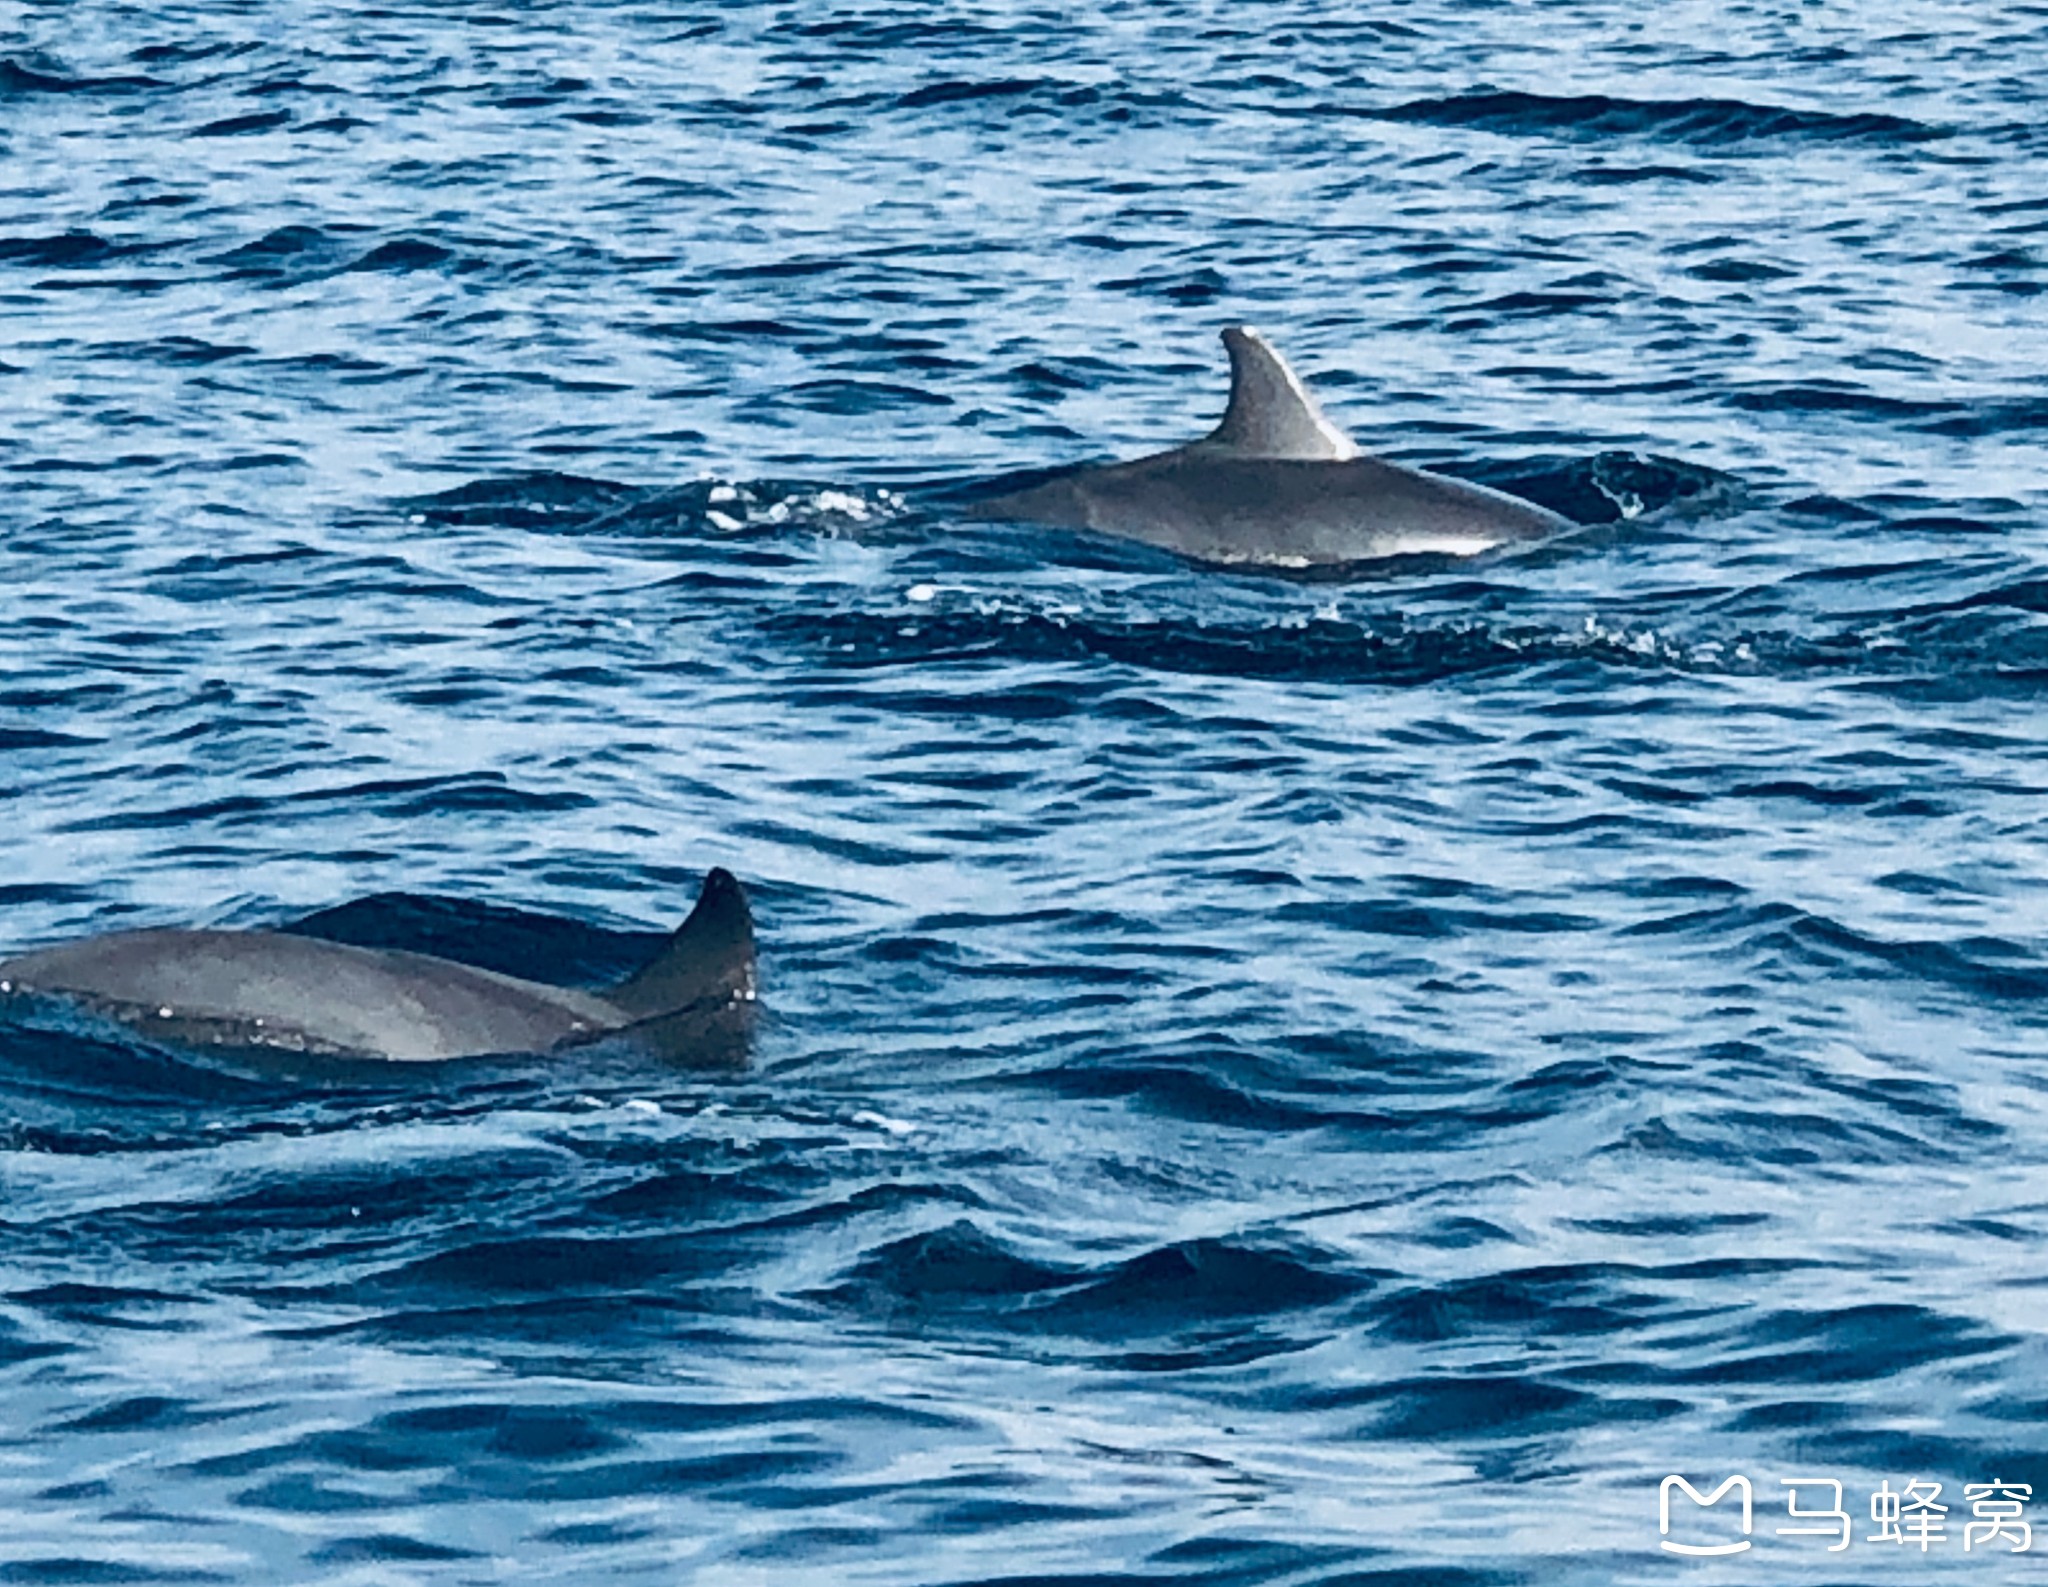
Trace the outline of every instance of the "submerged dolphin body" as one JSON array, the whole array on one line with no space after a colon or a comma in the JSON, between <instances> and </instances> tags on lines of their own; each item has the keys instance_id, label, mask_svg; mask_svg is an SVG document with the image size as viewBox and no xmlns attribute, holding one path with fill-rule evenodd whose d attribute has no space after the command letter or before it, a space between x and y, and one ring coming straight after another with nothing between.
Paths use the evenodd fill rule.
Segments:
<instances>
[{"instance_id":1,"label":"submerged dolphin body","mask_svg":"<svg viewBox=\"0 0 2048 1587\"><path fill-rule=\"evenodd\" d=\"M1502 492L1360 455L1355 444L1330 422L1286 362L1256 331L1234 327L1221 333L1233 365L1228 410L1212 434L1190 444L1130 462L1075 468L1023 489L984 498L968 509L976 517L1025 520L1134 538L1207 563L1307 569L1415 554L1471 555L1504 543L1536 539L1570 527L1569 519Z\"/></svg>"},{"instance_id":2,"label":"submerged dolphin body","mask_svg":"<svg viewBox=\"0 0 2048 1587\"><path fill-rule=\"evenodd\" d=\"M108 934L0 962L0 994L59 995L176 1045L242 1052L272 1051L335 1058L428 1061L507 1053L549 1053L615 1036L674 1058L719 1058L738 1050L755 996L755 955L750 910L742 887L727 870L713 869L691 914L647 965L617 985L596 994L528 981L425 954L354 946L279 932L163 929Z\"/></svg>"}]
</instances>

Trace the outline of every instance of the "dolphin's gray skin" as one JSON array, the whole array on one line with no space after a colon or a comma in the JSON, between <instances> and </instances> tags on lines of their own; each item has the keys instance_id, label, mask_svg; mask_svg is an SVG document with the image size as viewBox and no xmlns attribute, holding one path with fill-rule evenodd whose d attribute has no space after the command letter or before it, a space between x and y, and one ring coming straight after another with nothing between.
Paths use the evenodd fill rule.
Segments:
<instances>
[{"instance_id":1,"label":"dolphin's gray skin","mask_svg":"<svg viewBox=\"0 0 2048 1587\"><path fill-rule=\"evenodd\" d=\"M1019 519L1128 537L1208 563L1310 569L1412 554L1470 555L1507 542L1535 539L1570 527L1564 517L1502 492L1360 455L1354 443L1329 421L1286 362L1256 331L1236 326L1221 333L1233 366L1228 411L1211 435L1179 448L1121 464L1079 467L1022 490L981 499L968 510L976 517Z\"/></svg>"},{"instance_id":2,"label":"dolphin's gray skin","mask_svg":"<svg viewBox=\"0 0 2048 1587\"><path fill-rule=\"evenodd\" d=\"M743 1037L755 997L755 955L750 910L742 887L728 871L713 869L691 914L647 966L603 993L588 993L527 981L425 954L359 947L273 931L148 929L104 935L0 962L0 995L59 995L175 1045L241 1052L273 1051L333 1058L429 1061L508 1053L542 1054L616 1036L674 1058L728 1057Z\"/></svg>"}]
</instances>

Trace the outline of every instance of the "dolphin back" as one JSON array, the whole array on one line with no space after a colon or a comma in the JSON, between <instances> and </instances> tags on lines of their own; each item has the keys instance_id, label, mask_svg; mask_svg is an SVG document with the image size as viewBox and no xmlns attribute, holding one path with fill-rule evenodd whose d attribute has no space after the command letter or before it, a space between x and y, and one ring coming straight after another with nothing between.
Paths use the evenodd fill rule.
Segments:
<instances>
[{"instance_id":1,"label":"dolphin back","mask_svg":"<svg viewBox=\"0 0 2048 1587\"><path fill-rule=\"evenodd\" d=\"M151 1038L202 1048L421 1061L509 1052L542 1052L617 1023L606 1004L583 993L524 981L427 955L359 947L267 931L142 930L86 939L0 963L0 990L64 996L138 1029Z\"/></svg>"},{"instance_id":2,"label":"dolphin back","mask_svg":"<svg viewBox=\"0 0 2048 1587\"><path fill-rule=\"evenodd\" d=\"M1209 564L1287 569L1331 568L1405 555L1470 555L1507 542L1534 539L1570 528L1568 521L1546 509L1498 491L1361 454L1353 442L1325 416L1305 385L1270 343L1249 328L1234 327L1222 333L1233 367L1226 415L1210 434L1184 446L1123 463L1080 466L1005 486L968 507L971 517L1022 520L1115 535L1161 547Z\"/></svg>"},{"instance_id":3,"label":"dolphin back","mask_svg":"<svg viewBox=\"0 0 2048 1587\"><path fill-rule=\"evenodd\" d=\"M1303 569L1341 566L1401 555L1470 555L1501 544L1542 537L1568 527L1567 521L1539 506L1488 488L1369 457L1327 462L1235 457L1197 445L1125 464L1083 469L977 507L977 516L1012 518L1118 535L1216 565Z\"/></svg>"},{"instance_id":4,"label":"dolphin back","mask_svg":"<svg viewBox=\"0 0 2048 1587\"><path fill-rule=\"evenodd\" d=\"M274 931L146 930L108 934L0 961L0 996L49 995L70 999L163 1042L240 1053L293 1053L317 1057L431 1061L496 1054L557 1052L617 1037L666 1057L718 1061L743 1052L755 996L755 951L750 911L740 883L723 869L712 871L690 916L649 964L608 993L594 994L525 980L426 954L351 945Z\"/></svg>"}]
</instances>

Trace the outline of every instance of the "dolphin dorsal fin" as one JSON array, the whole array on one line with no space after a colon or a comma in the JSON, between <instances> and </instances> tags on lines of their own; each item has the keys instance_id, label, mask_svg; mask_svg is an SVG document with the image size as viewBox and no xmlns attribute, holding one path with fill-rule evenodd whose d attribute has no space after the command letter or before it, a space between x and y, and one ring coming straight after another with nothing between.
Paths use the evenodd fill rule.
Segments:
<instances>
[{"instance_id":1,"label":"dolphin dorsal fin","mask_svg":"<svg viewBox=\"0 0 2048 1587\"><path fill-rule=\"evenodd\" d=\"M603 995L612 1005L634 1020L668 1014L707 999L751 998L754 990L755 952L751 914L743 888L729 871L716 867L708 874L699 899L690 915L646 966Z\"/></svg>"},{"instance_id":2,"label":"dolphin dorsal fin","mask_svg":"<svg viewBox=\"0 0 2048 1587\"><path fill-rule=\"evenodd\" d=\"M1221 332L1232 364L1232 386L1226 414L1214 431L1196 446L1206 449L1226 450L1242 456L1285 460L1342 461L1358 456L1357 446L1327 418L1294 371L1258 332L1248 327L1230 327Z\"/></svg>"}]
</instances>

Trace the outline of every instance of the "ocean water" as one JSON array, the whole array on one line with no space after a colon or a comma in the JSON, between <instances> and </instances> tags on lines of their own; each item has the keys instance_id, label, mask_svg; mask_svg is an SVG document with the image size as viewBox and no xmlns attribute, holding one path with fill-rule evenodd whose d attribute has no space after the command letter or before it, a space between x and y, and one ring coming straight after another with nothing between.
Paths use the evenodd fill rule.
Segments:
<instances>
[{"instance_id":1,"label":"ocean water","mask_svg":"<svg viewBox=\"0 0 2048 1587\"><path fill-rule=\"evenodd\" d=\"M898 5L0 3L0 954L115 926L293 922L592 984L634 962L722 863L753 892L766 1013L743 1075L556 1059L287 1079L157 1047L57 1007L0 1022L0 1582L869 1582L1467 1587L2039 1580L1992 1484L2048 1484L2048 397L2048 6L1803 3ZM1365 448L1525 493L1584 526L1538 548L1318 582L1222 574L1093 537L963 521L954 485L1188 440L1222 409L1222 325L1259 325ZM1749 1479L1754 1525L1678 1496L1660 1534L1660 1485Z\"/></svg>"}]
</instances>

